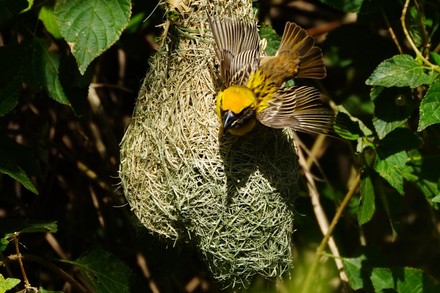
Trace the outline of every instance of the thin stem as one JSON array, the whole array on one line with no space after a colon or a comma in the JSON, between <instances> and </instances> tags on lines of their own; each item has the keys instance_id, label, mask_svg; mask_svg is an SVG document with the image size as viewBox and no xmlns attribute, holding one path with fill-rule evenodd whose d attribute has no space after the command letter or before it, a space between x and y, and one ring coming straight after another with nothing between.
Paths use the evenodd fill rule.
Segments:
<instances>
[{"instance_id":1,"label":"thin stem","mask_svg":"<svg viewBox=\"0 0 440 293\"><path fill-rule=\"evenodd\" d=\"M325 235L316 251L315 258L307 275L304 283L303 292L308 293L309 289L312 284L312 280L316 273L317 268L319 264L320 258L324 252L325 249L328 243L330 247L330 241L332 241L332 235L335 228L342 214L359 185L360 181L360 174L358 174L354 181L353 181L349 190L345 196L341 204L337 210L335 215ZM335 259L339 259L338 256L333 254ZM344 281L348 280L345 275L345 280Z\"/></svg>"},{"instance_id":2,"label":"thin stem","mask_svg":"<svg viewBox=\"0 0 440 293\"><path fill-rule=\"evenodd\" d=\"M416 54L419 59L423 60L423 62L433 70L440 72L440 66L438 66L428 61L418 49L410 35L406 26L406 15L409 5L410 0L406 0L402 11L401 22L402 28L405 35L409 43L413 50Z\"/></svg>"},{"instance_id":3,"label":"thin stem","mask_svg":"<svg viewBox=\"0 0 440 293\"><path fill-rule=\"evenodd\" d=\"M10 261L18 260L22 267L22 259L29 261L38 263L46 267L60 276L73 286L77 292L83 292L87 293L91 291L88 290L78 282L68 273L57 266L49 262L45 259L37 256L32 255L20 254L12 255L6 257ZM24 276L25 287L30 289L30 285L27 279Z\"/></svg>"},{"instance_id":4,"label":"thin stem","mask_svg":"<svg viewBox=\"0 0 440 293\"><path fill-rule=\"evenodd\" d=\"M27 288L31 288L31 286L28 280L24 267L22 260L22 256L20 252L19 246L18 235L19 235L18 232L14 232L13 237L18 262L22 273L23 279L25 286L26 290Z\"/></svg>"},{"instance_id":5,"label":"thin stem","mask_svg":"<svg viewBox=\"0 0 440 293\"><path fill-rule=\"evenodd\" d=\"M320 248L324 242L325 243L324 247L328 244L331 252L335 256L334 260L339 272L341 281L342 280L345 285L348 280L343 267L338 248L332 236L332 233L335 227L329 226L327 218L323 209L320 203L319 196L313 177L302 150L298 147L299 162L304 171L311 200L317 221L323 235L325 235L321 243ZM312 284L312 279L316 274L316 270L322 253L322 249L317 251L314 263L312 265L305 280L302 292L308 293ZM294 134L295 141L299 141L298 137ZM335 225L335 219L333 219L332 224ZM346 204L345 205L341 205L343 210Z\"/></svg>"}]
</instances>

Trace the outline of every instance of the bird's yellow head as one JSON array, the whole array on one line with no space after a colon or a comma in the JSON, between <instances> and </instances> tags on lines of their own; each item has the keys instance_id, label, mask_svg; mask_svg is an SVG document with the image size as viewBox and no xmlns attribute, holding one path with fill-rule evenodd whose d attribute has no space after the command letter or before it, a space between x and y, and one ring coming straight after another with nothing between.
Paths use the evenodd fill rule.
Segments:
<instances>
[{"instance_id":1,"label":"bird's yellow head","mask_svg":"<svg viewBox=\"0 0 440 293\"><path fill-rule=\"evenodd\" d=\"M257 100L253 91L244 86L233 85L223 91L219 92L217 99L217 112L222 124L224 133L228 132L237 136L242 136L250 132L256 126L256 116L255 112L257 104Z\"/></svg>"}]
</instances>

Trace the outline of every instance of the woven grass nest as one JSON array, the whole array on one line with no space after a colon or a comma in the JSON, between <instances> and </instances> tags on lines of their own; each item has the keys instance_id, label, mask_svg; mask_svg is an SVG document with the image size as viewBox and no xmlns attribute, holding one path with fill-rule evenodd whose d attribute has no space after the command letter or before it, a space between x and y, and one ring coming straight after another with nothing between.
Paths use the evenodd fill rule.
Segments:
<instances>
[{"instance_id":1,"label":"woven grass nest","mask_svg":"<svg viewBox=\"0 0 440 293\"><path fill-rule=\"evenodd\" d=\"M267 278L278 277L288 270L292 262L291 252L294 212L292 203L297 192L298 164L290 132L271 129L261 126L245 137L222 136L219 131L220 124L215 112L215 98L219 82L215 63L214 44L208 23L207 12L218 17L230 17L255 23L255 14L248 0L214 1L186 1L185 11L180 10L180 19L171 26L165 43L150 61L151 69L146 76L139 94L132 120L126 132L121 145L120 175L125 195L133 211L139 219L151 232L175 243L188 242L196 246L215 278L231 286L248 284L253 276L260 275Z\"/></svg>"}]
</instances>

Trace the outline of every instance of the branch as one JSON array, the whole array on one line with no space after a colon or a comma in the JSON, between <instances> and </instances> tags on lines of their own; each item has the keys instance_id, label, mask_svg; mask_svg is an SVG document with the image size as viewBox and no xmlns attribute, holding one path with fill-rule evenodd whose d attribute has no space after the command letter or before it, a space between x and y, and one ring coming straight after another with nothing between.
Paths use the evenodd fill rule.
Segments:
<instances>
[{"instance_id":1,"label":"branch","mask_svg":"<svg viewBox=\"0 0 440 293\"><path fill-rule=\"evenodd\" d=\"M406 26L406 15L410 0L406 0L402 12L401 20L401 24L403 29L403 31L409 43L413 50L416 54L418 58L424 62L427 66L429 66L431 70L434 70L440 72L440 66L433 64L423 56L423 55L418 49L410 35L408 30Z\"/></svg>"}]
</instances>

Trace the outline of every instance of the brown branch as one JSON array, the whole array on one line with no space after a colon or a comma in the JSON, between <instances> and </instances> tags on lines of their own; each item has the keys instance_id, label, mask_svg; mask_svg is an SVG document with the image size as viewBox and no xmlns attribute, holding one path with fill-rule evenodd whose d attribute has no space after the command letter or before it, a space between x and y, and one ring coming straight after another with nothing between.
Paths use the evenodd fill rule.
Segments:
<instances>
[{"instance_id":1,"label":"brown branch","mask_svg":"<svg viewBox=\"0 0 440 293\"><path fill-rule=\"evenodd\" d=\"M5 258L9 261L13 261L18 260L20 264L22 259L23 260L37 263L49 269L64 279L69 283L75 288L77 292L92 293L88 290L82 285L78 282L68 273L52 263L43 258L34 255L20 254L16 254L14 255L10 255ZM24 278L25 286L26 288L30 287L28 280Z\"/></svg>"}]
</instances>

